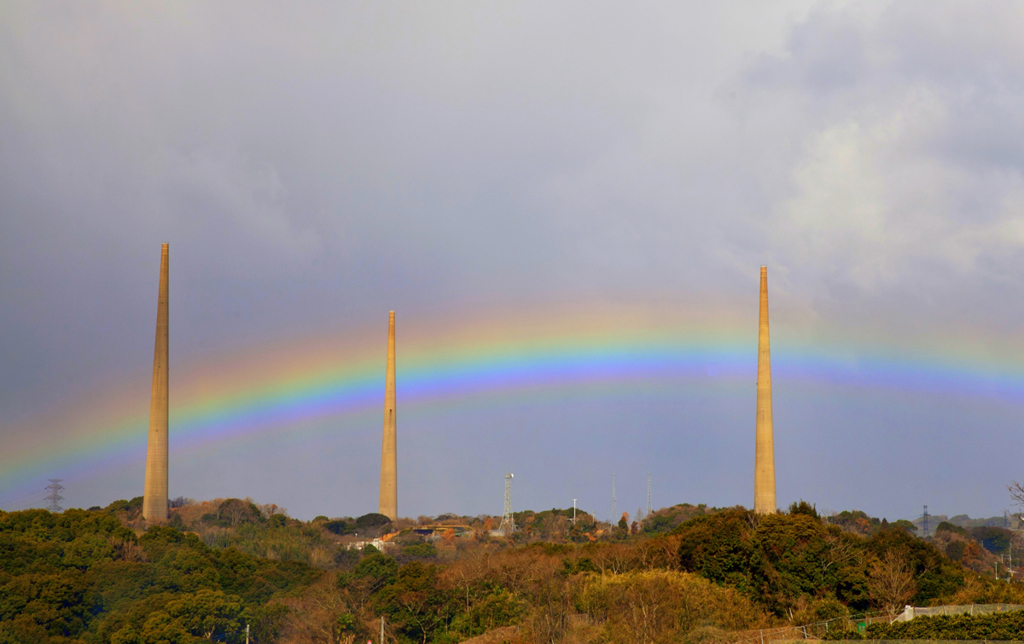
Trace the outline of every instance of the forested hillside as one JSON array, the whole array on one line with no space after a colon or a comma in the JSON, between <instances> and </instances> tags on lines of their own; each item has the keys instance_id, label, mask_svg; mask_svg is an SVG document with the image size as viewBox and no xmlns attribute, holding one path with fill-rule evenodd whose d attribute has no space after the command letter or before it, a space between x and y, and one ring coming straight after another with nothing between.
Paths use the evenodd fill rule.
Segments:
<instances>
[{"instance_id":1,"label":"forested hillside","mask_svg":"<svg viewBox=\"0 0 1024 644\"><path fill-rule=\"evenodd\" d=\"M125 501L90 511L73 510L57 515L38 510L0 514L0 642L145 643L244 642L247 624L252 642L332 643L375 640L383 616L389 642L452 644L503 626L515 626L504 637L523 642L666 642L739 641L755 629L811 623L868 611L897 611L905 604L1024 603L1023 586L986 579L950 560L940 549L900 527L878 524L865 536L822 520L808 504L793 505L789 512L762 517L740 508L722 510L680 505L649 518L662 529L689 515L668 533L607 526L567 527L563 510L532 514L531 528L511 540L491 538L485 530L457 533L443 524L464 525L472 519L454 516L389 523L379 515L298 522L273 508L233 499L179 505L168 525L145 527L137 515L137 502ZM386 533L385 551L349 546Z\"/></svg>"},{"instance_id":2,"label":"forested hillside","mask_svg":"<svg viewBox=\"0 0 1024 644\"><path fill-rule=\"evenodd\" d=\"M252 557L232 548L216 549L206 546L198 538L169 527L152 527L139 538L116 518L105 513L74 510L55 515L41 509L0 514L0 642L110 642L118 644L141 642L187 642L200 638L217 641L237 641L247 622L262 641L272 641L279 629L284 610L268 602L271 598L312 583L321 573L305 564Z\"/></svg>"}]
</instances>

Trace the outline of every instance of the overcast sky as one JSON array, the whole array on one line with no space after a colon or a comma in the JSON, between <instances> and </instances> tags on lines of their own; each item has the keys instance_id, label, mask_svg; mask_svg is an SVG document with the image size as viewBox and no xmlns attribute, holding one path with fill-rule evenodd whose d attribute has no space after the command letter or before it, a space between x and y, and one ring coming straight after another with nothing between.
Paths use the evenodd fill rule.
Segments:
<instances>
[{"instance_id":1,"label":"overcast sky","mask_svg":"<svg viewBox=\"0 0 1024 644\"><path fill-rule=\"evenodd\" d=\"M961 342L982 360L1024 365L1024 10L1018 2L903 2L429 3L95 3L7 3L0 7L0 459L4 440L60 442L61 428L19 437L40 413L69 412L101 387L140 382L145 408L151 362L160 242L171 243L171 364L328 331L373 329L397 309L400 327L489 307L498 310L581 302L683 301L749 310L755 334L758 266L770 265L774 334L860 334L886 344L931 337L938 348ZM683 392L659 381L645 386L586 388L505 404L399 417L401 514L500 513L503 472L516 469L517 507L583 506L608 516L611 472L618 472L620 511L646 504L646 471L655 477L655 507L679 502L751 505L754 389L699 383ZM795 387L777 379L775 405L780 504L805 498L824 508L910 519L927 502L934 513L1000 514L1010 503L1004 485L1021 477L1023 397L1015 401L828 385ZM172 462L172 496L248 496L287 507L298 517L375 511L380 419L373 414L361 429L303 444L288 440L286 428ZM88 506L142 493L141 463L69 480L68 504ZM37 499L0 490L5 510ZM267 478L282 458L290 475Z\"/></svg>"}]
</instances>

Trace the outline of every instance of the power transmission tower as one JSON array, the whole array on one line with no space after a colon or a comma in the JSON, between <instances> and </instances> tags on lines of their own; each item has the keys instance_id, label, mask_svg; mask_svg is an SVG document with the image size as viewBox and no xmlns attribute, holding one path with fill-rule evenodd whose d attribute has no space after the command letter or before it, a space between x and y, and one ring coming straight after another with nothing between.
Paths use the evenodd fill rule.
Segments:
<instances>
[{"instance_id":1,"label":"power transmission tower","mask_svg":"<svg viewBox=\"0 0 1024 644\"><path fill-rule=\"evenodd\" d=\"M652 504L651 481L651 475L652 474L648 473L647 480L647 508L646 517L649 519L652 513Z\"/></svg>"},{"instance_id":2,"label":"power transmission tower","mask_svg":"<svg viewBox=\"0 0 1024 644\"><path fill-rule=\"evenodd\" d=\"M928 506L924 504L923 517L923 537L929 536L929 523Z\"/></svg>"},{"instance_id":3,"label":"power transmission tower","mask_svg":"<svg viewBox=\"0 0 1024 644\"><path fill-rule=\"evenodd\" d=\"M59 484L62 479L48 479L51 483L45 489L50 491L50 494L43 498L51 502L47 508L50 512L59 513L63 511L63 509L58 502L64 499L59 492L65 488Z\"/></svg>"},{"instance_id":4,"label":"power transmission tower","mask_svg":"<svg viewBox=\"0 0 1024 644\"><path fill-rule=\"evenodd\" d=\"M511 506L511 482L513 477L513 473L506 473L505 478L504 511L502 520L497 530L503 533L506 537L510 536L515 530L515 526Z\"/></svg>"},{"instance_id":5,"label":"power transmission tower","mask_svg":"<svg viewBox=\"0 0 1024 644\"><path fill-rule=\"evenodd\" d=\"M616 476L613 472L612 479L612 518L611 523L616 523L618 519L617 507L616 488Z\"/></svg>"}]
</instances>

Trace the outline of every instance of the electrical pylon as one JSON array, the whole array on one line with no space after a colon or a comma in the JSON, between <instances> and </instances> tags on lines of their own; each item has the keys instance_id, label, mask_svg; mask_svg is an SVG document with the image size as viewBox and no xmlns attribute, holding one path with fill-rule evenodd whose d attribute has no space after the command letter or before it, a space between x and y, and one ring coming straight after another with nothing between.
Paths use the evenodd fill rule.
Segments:
<instances>
[{"instance_id":1,"label":"electrical pylon","mask_svg":"<svg viewBox=\"0 0 1024 644\"><path fill-rule=\"evenodd\" d=\"M47 508L51 513L59 513L63 511L63 509L58 502L64 499L59 492L65 488L60 483L61 479L48 479L51 484L45 488L51 492L45 499L51 502Z\"/></svg>"},{"instance_id":2,"label":"electrical pylon","mask_svg":"<svg viewBox=\"0 0 1024 644\"><path fill-rule=\"evenodd\" d=\"M503 517L501 523L498 528L498 531L503 533L506 537L510 536L515 530L515 526L511 506L511 482L513 478L512 472L505 475L505 483L504 506Z\"/></svg>"}]
</instances>

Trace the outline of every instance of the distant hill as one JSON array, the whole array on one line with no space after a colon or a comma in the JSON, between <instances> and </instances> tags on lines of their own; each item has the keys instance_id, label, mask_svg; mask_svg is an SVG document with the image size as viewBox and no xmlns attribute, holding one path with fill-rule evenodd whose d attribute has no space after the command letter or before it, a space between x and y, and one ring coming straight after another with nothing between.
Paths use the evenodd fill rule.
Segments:
<instances>
[{"instance_id":1,"label":"distant hill","mask_svg":"<svg viewBox=\"0 0 1024 644\"><path fill-rule=\"evenodd\" d=\"M939 523L945 522L965 528L987 527L1016 528L1014 516L996 516L985 518L980 518L972 519L966 514L961 514L950 516L943 514L929 514L928 518L929 524L929 531L932 532ZM911 520L920 534L923 527L923 515Z\"/></svg>"}]
</instances>

